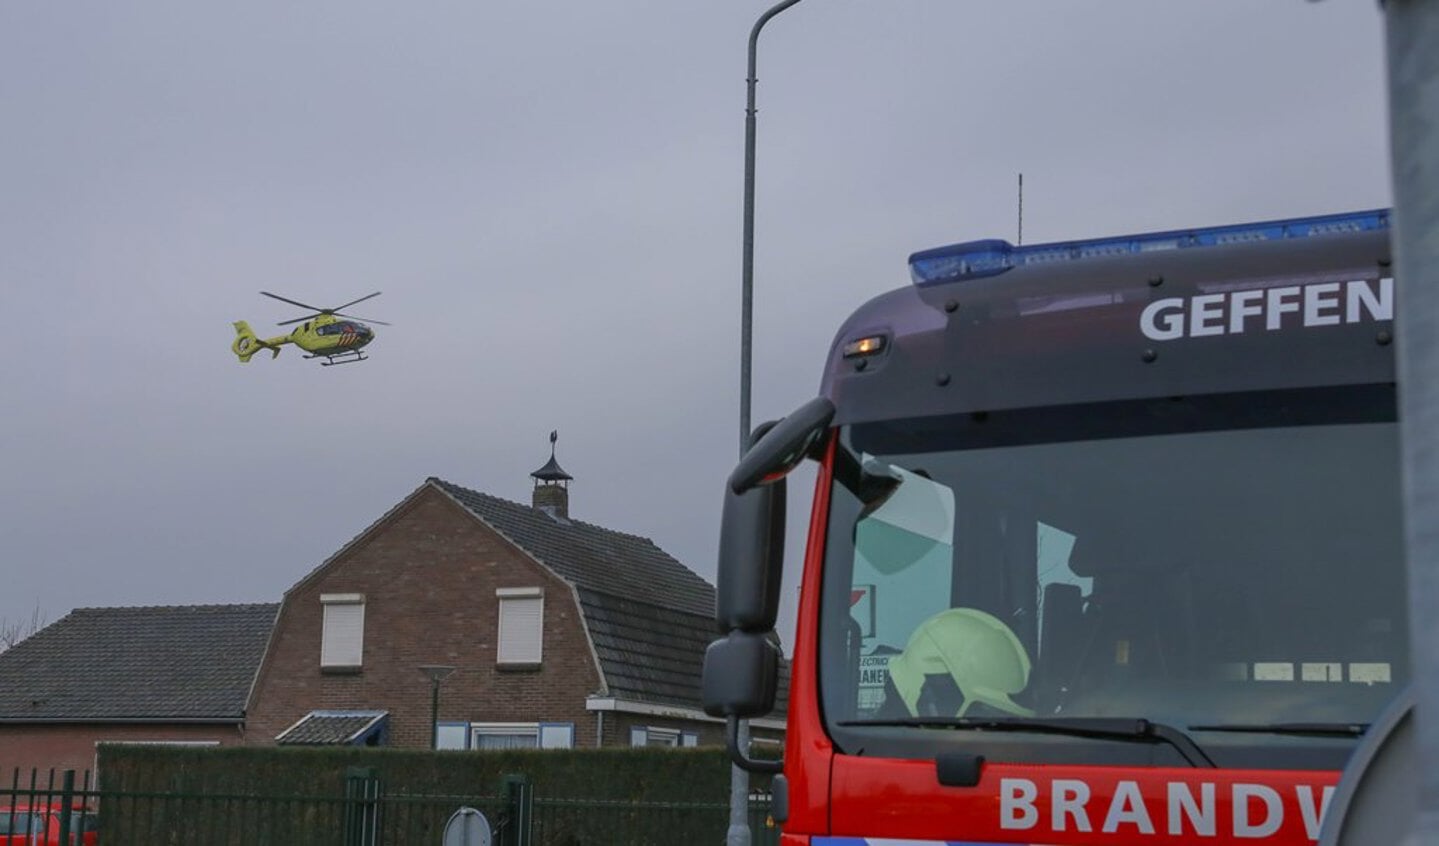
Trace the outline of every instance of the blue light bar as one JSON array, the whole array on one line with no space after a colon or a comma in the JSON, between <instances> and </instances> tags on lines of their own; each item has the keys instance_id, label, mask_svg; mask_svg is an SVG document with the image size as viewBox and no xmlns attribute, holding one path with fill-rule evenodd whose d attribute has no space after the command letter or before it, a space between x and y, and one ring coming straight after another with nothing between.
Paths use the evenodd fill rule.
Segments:
<instances>
[{"instance_id":1,"label":"blue light bar","mask_svg":"<svg viewBox=\"0 0 1439 846\"><path fill-rule=\"evenodd\" d=\"M917 286L996 275L1015 267L1074 261L1175 249L1304 238L1336 234L1384 230L1389 227L1390 209L1372 210L1283 220L1141 234L1017 247L1002 239L973 241L916 252L909 259L912 280Z\"/></svg>"}]
</instances>

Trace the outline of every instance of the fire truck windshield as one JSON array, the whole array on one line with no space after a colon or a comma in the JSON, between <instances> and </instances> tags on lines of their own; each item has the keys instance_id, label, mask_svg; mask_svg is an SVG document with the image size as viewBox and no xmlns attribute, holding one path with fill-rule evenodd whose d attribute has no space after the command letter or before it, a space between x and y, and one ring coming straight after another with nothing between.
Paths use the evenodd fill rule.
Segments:
<instances>
[{"instance_id":1,"label":"fire truck windshield","mask_svg":"<svg viewBox=\"0 0 1439 846\"><path fill-rule=\"evenodd\" d=\"M1358 731L1291 731L1292 726L1361 726L1371 721L1407 679L1408 651L1394 391L1390 384L1120 402L855 424L839 429L828 528L819 657L825 719L841 751L919 758L949 720L1092 718L1145 719L1186 732L1224 767L1260 759L1266 767L1315 768L1340 766ZM1078 739L1005 731L1000 755L982 731L943 732L992 760L1074 761Z\"/></svg>"}]
</instances>

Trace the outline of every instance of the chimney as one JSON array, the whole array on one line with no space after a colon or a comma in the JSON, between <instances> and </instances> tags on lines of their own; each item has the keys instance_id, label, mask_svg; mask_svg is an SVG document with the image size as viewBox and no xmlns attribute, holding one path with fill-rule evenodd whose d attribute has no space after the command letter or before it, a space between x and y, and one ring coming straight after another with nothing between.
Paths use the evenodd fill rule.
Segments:
<instances>
[{"instance_id":1,"label":"chimney","mask_svg":"<svg viewBox=\"0 0 1439 846\"><path fill-rule=\"evenodd\" d=\"M555 456L555 445L558 437L556 429L550 434L551 448L551 456L544 466L530 474L535 481L532 497L532 507L543 511L559 522L568 522L568 483L573 478L558 465Z\"/></svg>"}]
</instances>

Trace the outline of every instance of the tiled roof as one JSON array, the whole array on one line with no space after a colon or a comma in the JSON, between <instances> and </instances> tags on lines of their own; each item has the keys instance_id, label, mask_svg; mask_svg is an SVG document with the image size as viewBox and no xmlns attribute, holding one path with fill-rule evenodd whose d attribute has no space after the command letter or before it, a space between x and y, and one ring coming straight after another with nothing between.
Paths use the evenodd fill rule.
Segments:
<instances>
[{"instance_id":1,"label":"tiled roof","mask_svg":"<svg viewBox=\"0 0 1439 846\"><path fill-rule=\"evenodd\" d=\"M712 617L698 618L694 615L632 601L595 591L580 589L579 594L582 608L595 649L605 670L610 695L625 699L680 703L697 707L700 700L700 675L704 650L717 635Z\"/></svg>"},{"instance_id":2,"label":"tiled roof","mask_svg":"<svg viewBox=\"0 0 1439 846\"><path fill-rule=\"evenodd\" d=\"M438 479L430 480L489 525L578 587L710 618L714 615L714 588L648 539L575 520L559 520L540 510L478 492Z\"/></svg>"},{"instance_id":3,"label":"tiled roof","mask_svg":"<svg viewBox=\"0 0 1439 846\"><path fill-rule=\"evenodd\" d=\"M277 604L78 608L0 655L0 721L16 722L163 720L240 721L278 610Z\"/></svg>"},{"instance_id":4,"label":"tiled roof","mask_svg":"<svg viewBox=\"0 0 1439 846\"><path fill-rule=\"evenodd\" d=\"M313 711L275 738L278 745L342 745L362 742L365 736L382 728L388 712L380 711Z\"/></svg>"},{"instance_id":5,"label":"tiled roof","mask_svg":"<svg viewBox=\"0 0 1439 846\"><path fill-rule=\"evenodd\" d=\"M436 479L430 480L480 519L576 587L581 606L610 694L621 698L700 707L700 671L705 647L717 636L714 620L714 588L648 539L577 521L556 519L545 512Z\"/></svg>"}]
</instances>

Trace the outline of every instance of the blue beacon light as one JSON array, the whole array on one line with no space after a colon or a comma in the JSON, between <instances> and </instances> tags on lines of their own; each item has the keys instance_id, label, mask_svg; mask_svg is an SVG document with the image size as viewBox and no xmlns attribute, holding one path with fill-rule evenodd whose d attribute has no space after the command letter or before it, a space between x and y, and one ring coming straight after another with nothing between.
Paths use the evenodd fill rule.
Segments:
<instances>
[{"instance_id":1,"label":"blue beacon light","mask_svg":"<svg viewBox=\"0 0 1439 846\"><path fill-rule=\"evenodd\" d=\"M1015 246L1002 239L972 241L915 252L909 259L912 281L919 286L998 275L1015 267L1029 266L1176 249L1305 238L1326 235L1382 230L1389 227L1390 209L1374 210L1272 221L1160 232L1023 246Z\"/></svg>"}]
</instances>

